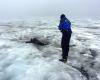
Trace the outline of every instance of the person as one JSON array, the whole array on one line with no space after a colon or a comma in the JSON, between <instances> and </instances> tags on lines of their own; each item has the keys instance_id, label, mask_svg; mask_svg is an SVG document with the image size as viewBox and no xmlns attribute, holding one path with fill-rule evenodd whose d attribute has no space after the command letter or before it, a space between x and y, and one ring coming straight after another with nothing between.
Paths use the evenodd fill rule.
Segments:
<instances>
[{"instance_id":1,"label":"person","mask_svg":"<svg viewBox=\"0 0 100 80\"><path fill-rule=\"evenodd\" d=\"M67 62L68 55L69 49L69 45L72 32L71 27L71 23L66 17L63 13L60 17L60 23L58 27L62 34L61 46L62 50L62 58L60 59L59 60L63 62Z\"/></svg>"}]
</instances>

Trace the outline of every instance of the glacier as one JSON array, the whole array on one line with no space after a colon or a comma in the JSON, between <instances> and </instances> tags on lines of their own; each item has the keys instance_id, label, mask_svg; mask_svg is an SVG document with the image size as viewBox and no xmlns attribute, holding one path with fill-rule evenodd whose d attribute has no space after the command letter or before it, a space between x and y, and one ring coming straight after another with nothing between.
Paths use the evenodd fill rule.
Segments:
<instances>
[{"instance_id":1,"label":"glacier","mask_svg":"<svg viewBox=\"0 0 100 80\"><path fill-rule=\"evenodd\" d=\"M80 20L82 19L76 20L74 19L70 22L72 22L72 31L73 31L70 43L70 50L68 60L68 62L66 63L59 62L59 58L61 58L61 54L62 52L60 44L61 40L61 34L57 27L59 22L59 20L54 18L46 18L42 17L44 18L36 18L25 20L14 20L0 21L0 80L100 80L100 47L99 49L100 45L100 20L84 19ZM46 45L41 45L29 43L24 43L32 38L35 38L41 42L44 43L49 43Z\"/></svg>"}]
</instances>

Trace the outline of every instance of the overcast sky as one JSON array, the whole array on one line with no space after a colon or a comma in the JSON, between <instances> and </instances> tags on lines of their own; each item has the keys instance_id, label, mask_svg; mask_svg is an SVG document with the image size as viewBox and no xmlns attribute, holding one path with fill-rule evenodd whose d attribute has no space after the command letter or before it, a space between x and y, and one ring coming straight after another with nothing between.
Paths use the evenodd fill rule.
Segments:
<instances>
[{"instance_id":1,"label":"overcast sky","mask_svg":"<svg viewBox=\"0 0 100 80\"><path fill-rule=\"evenodd\" d=\"M79 16L84 17L96 17L94 18L100 17L100 0L0 0L0 17L1 19L6 18L23 18L23 17L25 18L37 16L57 16L63 13L64 13L69 17L81 17Z\"/></svg>"}]
</instances>

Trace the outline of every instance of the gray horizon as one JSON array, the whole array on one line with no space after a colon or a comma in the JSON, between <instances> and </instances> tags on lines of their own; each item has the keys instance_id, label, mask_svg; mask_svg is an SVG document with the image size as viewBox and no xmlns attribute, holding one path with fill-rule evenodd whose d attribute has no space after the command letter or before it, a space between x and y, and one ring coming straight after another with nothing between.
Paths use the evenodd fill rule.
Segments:
<instances>
[{"instance_id":1,"label":"gray horizon","mask_svg":"<svg viewBox=\"0 0 100 80\"><path fill-rule=\"evenodd\" d=\"M71 0L61 0L63 1L57 0L47 0L49 1L45 0L25 0L27 1L23 0L4 0L2 1L0 0L0 19L8 19L6 18L10 19L9 18L15 19L13 18L28 18L36 16L58 16L63 13L67 15L69 17L84 17L88 18L86 17L95 18L99 18L100 14L100 7L99 9L100 5L99 6L100 1L98 0L73 0L75 1Z\"/></svg>"}]
</instances>

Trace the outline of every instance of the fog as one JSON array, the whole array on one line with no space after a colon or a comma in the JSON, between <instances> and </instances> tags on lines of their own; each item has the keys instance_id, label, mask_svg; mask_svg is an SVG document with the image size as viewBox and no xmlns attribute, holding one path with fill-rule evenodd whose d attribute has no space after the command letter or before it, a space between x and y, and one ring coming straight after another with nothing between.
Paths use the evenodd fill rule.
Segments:
<instances>
[{"instance_id":1,"label":"fog","mask_svg":"<svg viewBox=\"0 0 100 80\"><path fill-rule=\"evenodd\" d=\"M64 13L69 17L84 17L88 18L86 17L93 18L99 18L100 14L100 10L99 6L100 8L99 2L100 4L100 0L0 0L0 19L19 18L27 18L39 16L58 16L63 13Z\"/></svg>"}]
</instances>

